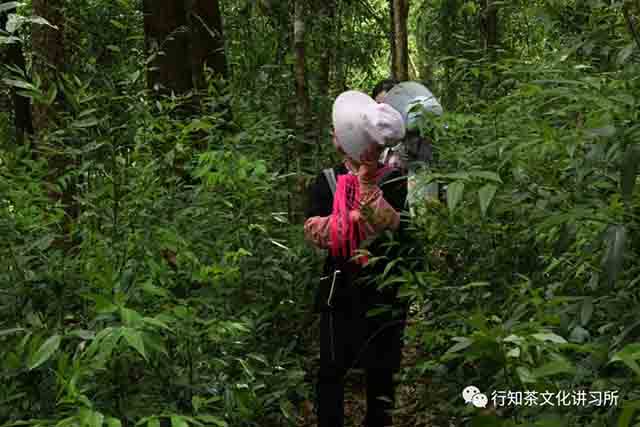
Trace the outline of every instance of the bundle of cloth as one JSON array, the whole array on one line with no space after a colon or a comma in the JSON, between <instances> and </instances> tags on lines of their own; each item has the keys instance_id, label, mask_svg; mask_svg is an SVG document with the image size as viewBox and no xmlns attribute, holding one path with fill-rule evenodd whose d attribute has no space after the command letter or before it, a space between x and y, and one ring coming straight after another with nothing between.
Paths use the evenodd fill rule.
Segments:
<instances>
[{"instance_id":1,"label":"bundle of cloth","mask_svg":"<svg viewBox=\"0 0 640 427\"><path fill-rule=\"evenodd\" d=\"M381 97L380 102L390 105L401 114L406 130L405 138L399 143L384 150L380 159L383 164L400 169L407 177L408 192L407 203L413 213L413 207L421 200L438 198L439 191L438 184L434 182L424 185L417 185L417 174L420 168L429 169L433 164L433 149L431 136L424 133L425 124L429 124L428 115L439 116L443 115L443 109L440 103L430 90L420 83L412 81L398 83Z\"/></svg>"}]
</instances>

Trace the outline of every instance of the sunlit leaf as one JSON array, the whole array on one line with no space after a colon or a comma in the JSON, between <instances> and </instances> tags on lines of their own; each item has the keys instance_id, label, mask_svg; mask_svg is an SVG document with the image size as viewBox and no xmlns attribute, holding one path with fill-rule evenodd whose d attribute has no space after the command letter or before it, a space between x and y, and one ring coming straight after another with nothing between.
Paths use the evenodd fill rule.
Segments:
<instances>
[{"instance_id":1,"label":"sunlit leaf","mask_svg":"<svg viewBox=\"0 0 640 427\"><path fill-rule=\"evenodd\" d=\"M493 184L487 184L481 188L478 192L479 199L480 203L481 212L483 217L486 216L487 211L494 197L497 190L497 186Z\"/></svg>"},{"instance_id":2,"label":"sunlit leaf","mask_svg":"<svg viewBox=\"0 0 640 427\"><path fill-rule=\"evenodd\" d=\"M106 422L107 427L122 427L122 424L120 420L115 418L108 418Z\"/></svg>"},{"instance_id":3,"label":"sunlit leaf","mask_svg":"<svg viewBox=\"0 0 640 427\"><path fill-rule=\"evenodd\" d=\"M534 377L538 378L542 378L559 374L573 374L576 370L574 366L569 363L565 361L559 360L555 360L546 364L539 368L534 369L532 373Z\"/></svg>"},{"instance_id":4,"label":"sunlit leaf","mask_svg":"<svg viewBox=\"0 0 640 427\"><path fill-rule=\"evenodd\" d=\"M559 344L566 344L567 342L564 338L556 334L549 332L545 332L547 333L541 333L533 334L532 337L540 341L544 341L551 342Z\"/></svg>"},{"instance_id":5,"label":"sunlit leaf","mask_svg":"<svg viewBox=\"0 0 640 427\"><path fill-rule=\"evenodd\" d=\"M461 200L463 196L465 186L464 182L460 181L455 181L447 186L447 205L450 212L453 213Z\"/></svg>"},{"instance_id":6,"label":"sunlit leaf","mask_svg":"<svg viewBox=\"0 0 640 427\"><path fill-rule=\"evenodd\" d=\"M590 320L594 311L593 298L587 296L582 304L580 316L581 325L586 326Z\"/></svg>"},{"instance_id":7,"label":"sunlit leaf","mask_svg":"<svg viewBox=\"0 0 640 427\"><path fill-rule=\"evenodd\" d=\"M147 355L146 355L144 343L141 332L130 328L122 328L122 334L129 345L137 351L141 355L142 355L145 360L147 359Z\"/></svg>"},{"instance_id":8,"label":"sunlit leaf","mask_svg":"<svg viewBox=\"0 0 640 427\"><path fill-rule=\"evenodd\" d=\"M9 2L1 3L0 6L0 14L1 14L14 9L23 4L20 2L15 1L11 1Z\"/></svg>"},{"instance_id":9,"label":"sunlit leaf","mask_svg":"<svg viewBox=\"0 0 640 427\"><path fill-rule=\"evenodd\" d=\"M472 339L467 338L463 337L456 338L458 342L447 350L447 353L455 353L465 349L471 346L474 342L474 340Z\"/></svg>"},{"instance_id":10,"label":"sunlit leaf","mask_svg":"<svg viewBox=\"0 0 640 427\"><path fill-rule=\"evenodd\" d=\"M58 349L60 345L61 341L61 336L57 335L53 335L44 342L33 356L30 363L29 362L28 367L31 371L44 363L51 358L51 357Z\"/></svg>"},{"instance_id":11,"label":"sunlit leaf","mask_svg":"<svg viewBox=\"0 0 640 427\"><path fill-rule=\"evenodd\" d=\"M606 241L607 247L603 261L607 274L608 282L611 287L614 284L622 267L624 254L626 243L626 228L621 225L614 225L609 228L606 237Z\"/></svg>"}]
</instances>

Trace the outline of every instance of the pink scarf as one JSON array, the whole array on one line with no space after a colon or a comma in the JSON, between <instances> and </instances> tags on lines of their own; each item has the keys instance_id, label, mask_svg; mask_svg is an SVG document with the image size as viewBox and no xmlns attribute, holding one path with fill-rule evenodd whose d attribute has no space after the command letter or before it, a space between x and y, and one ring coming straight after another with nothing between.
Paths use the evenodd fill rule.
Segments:
<instances>
[{"instance_id":1,"label":"pink scarf","mask_svg":"<svg viewBox=\"0 0 640 427\"><path fill-rule=\"evenodd\" d=\"M338 176L336 191L334 196L333 209L330 224L330 250L332 256L341 256L350 258L355 255L359 245L366 239L365 227L365 223L361 216L360 211L361 192L358 177L352 173L348 173ZM377 169L376 176L376 183L391 168L385 167ZM364 256L360 262L365 265L368 260Z\"/></svg>"}]
</instances>

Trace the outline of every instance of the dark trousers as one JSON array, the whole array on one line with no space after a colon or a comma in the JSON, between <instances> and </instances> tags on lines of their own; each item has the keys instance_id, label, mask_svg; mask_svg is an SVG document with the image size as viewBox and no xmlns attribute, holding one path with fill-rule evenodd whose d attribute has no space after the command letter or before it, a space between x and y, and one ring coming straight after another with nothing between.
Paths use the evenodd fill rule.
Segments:
<instances>
[{"instance_id":1,"label":"dark trousers","mask_svg":"<svg viewBox=\"0 0 640 427\"><path fill-rule=\"evenodd\" d=\"M328 366L320 368L317 387L318 419L318 427L344 427L344 369ZM394 387L392 370L366 369L366 399L367 409L364 427L384 427L392 425L392 418L388 411L393 408Z\"/></svg>"},{"instance_id":2,"label":"dark trousers","mask_svg":"<svg viewBox=\"0 0 640 427\"><path fill-rule=\"evenodd\" d=\"M364 340L362 334L355 330L354 326L361 322L353 313L331 313L324 312L321 317L321 343L320 366L316 391L317 395L318 427L344 427L344 380L349 368L359 365L363 349L367 355L367 359L375 359L377 355L384 359L383 355L373 347L363 348ZM393 364L384 363L364 363L364 368L366 375L366 397L367 409L364 427L385 427L393 424L389 411L393 406L395 388L393 378L395 370ZM386 340L380 344L392 345L391 340Z\"/></svg>"}]
</instances>

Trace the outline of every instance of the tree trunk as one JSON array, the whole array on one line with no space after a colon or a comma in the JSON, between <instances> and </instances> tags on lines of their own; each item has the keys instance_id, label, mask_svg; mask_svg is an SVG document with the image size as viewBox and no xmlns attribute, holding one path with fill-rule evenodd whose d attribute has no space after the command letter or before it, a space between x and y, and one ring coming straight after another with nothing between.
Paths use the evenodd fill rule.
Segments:
<instances>
[{"instance_id":1,"label":"tree trunk","mask_svg":"<svg viewBox=\"0 0 640 427\"><path fill-rule=\"evenodd\" d=\"M16 89L12 87L12 95L14 110L14 121L16 132L16 137L18 144L23 144L27 136L33 134L34 130L32 118L31 105L30 99L19 95ZM8 60L8 64L19 68L24 71L26 69L25 60L20 44L11 44L7 52Z\"/></svg>"},{"instance_id":2,"label":"tree trunk","mask_svg":"<svg viewBox=\"0 0 640 427\"><path fill-rule=\"evenodd\" d=\"M59 73L63 71L65 64L64 35L64 19L62 11L63 0L33 0L32 5L34 15L45 18L48 22L57 27L57 30L46 25L33 24L32 29L33 73L41 79L41 90L46 93L56 81ZM33 129L38 133L48 128L56 120L53 106L34 102L33 109Z\"/></svg>"},{"instance_id":3,"label":"tree trunk","mask_svg":"<svg viewBox=\"0 0 640 427\"><path fill-rule=\"evenodd\" d=\"M30 99L19 95L16 88L11 88L12 99L14 114L14 120L17 143L21 146L24 142L27 134L33 134L33 126L31 112L31 106ZM8 46L6 53L6 64L16 67L24 72L26 68L24 54L23 56L22 45L17 43L13 43ZM4 13L0 13L0 28L5 28L8 15L13 10L9 10Z\"/></svg>"},{"instance_id":4,"label":"tree trunk","mask_svg":"<svg viewBox=\"0 0 640 427\"><path fill-rule=\"evenodd\" d=\"M393 70L394 78L400 81L405 81L409 79L409 75L408 38L407 24L409 7L408 0L393 0L394 31L395 41L395 50Z\"/></svg>"},{"instance_id":5,"label":"tree trunk","mask_svg":"<svg viewBox=\"0 0 640 427\"><path fill-rule=\"evenodd\" d=\"M52 87L56 85L60 75L64 71L68 54L65 44L65 20L63 12L64 0L32 0L33 14L44 18L56 28L46 25L32 24L32 46L33 58L32 73L41 80L40 88L43 93L49 93ZM62 145L50 147L53 152L47 153L49 169L47 179L49 187L49 196L53 203L61 203L65 213L63 224L64 235L54 241L53 245L66 251L71 250L76 243L72 234L72 223L79 213L79 206L74 197L76 190L76 180L66 180L60 188L59 179L75 166L73 160ZM45 149L47 140L44 131L53 128L57 125L59 106L54 98L50 104L38 103L33 103L33 126L38 143ZM50 150L41 150L45 153Z\"/></svg>"},{"instance_id":6,"label":"tree trunk","mask_svg":"<svg viewBox=\"0 0 640 427\"><path fill-rule=\"evenodd\" d=\"M187 30L187 18L184 0L143 0L144 25L146 49L148 54L155 54L147 73L147 81L149 89L155 89L162 93L173 92L177 94L183 94L193 88L191 64L189 53L189 43Z\"/></svg>"},{"instance_id":7,"label":"tree trunk","mask_svg":"<svg viewBox=\"0 0 640 427\"><path fill-rule=\"evenodd\" d=\"M446 0L442 2L441 11L441 16L440 23L441 33L449 35L443 39L444 43L444 50L449 58L457 55L457 50L456 39L452 37L454 33L457 14L459 5L457 0ZM444 63L445 73L445 87L443 91L445 95L443 100L445 104L443 108L451 110L455 109L457 98L457 83L453 78L454 64L451 59L447 59Z\"/></svg>"},{"instance_id":8,"label":"tree trunk","mask_svg":"<svg viewBox=\"0 0 640 427\"><path fill-rule=\"evenodd\" d=\"M483 0L484 33L485 37L485 49L491 52L492 56L495 55L498 42L498 8L494 0Z\"/></svg>"},{"instance_id":9,"label":"tree trunk","mask_svg":"<svg viewBox=\"0 0 640 427\"><path fill-rule=\"evenodd\" d=\"M294 21L294 51L295 55L296 109L296 129L297 139L296 154L297 164L304 168L308 163L308 161L311 118L311 108L307 85L306 86L305 51L305 15L304 0L295 0ZM301 222L304 203L304 197L297 197L293 207L293 223ZM301 170L298 167L298 175L295 180L294 194L305 195L305 181Z\"/></svg>"},{"instance_id":10,"label":"tree trunk","mask_svg":"<svg viewBox=\"0 0 640 427\"><path fill-rule=\"evenodd\" d=\"M301 142L306 138L306 131L310 122L310 103L306 83L305 56L305 36L304 7L303 0L296 0L295 6L294 29L294 47L296 62L295 68L296 90L296 128L298 129ZM301 144L299 148L299 154L304 153L306 144Z\"/></svg>"},{"instance_id":11,"label":"tree trunk","mask_svg":"<svg viewBox=\"0 0 640 427\"><path fill-rule=\"evenodd\" d=\"M325 0L322 7L321 14L321 21L322 47L321 60L319 66L319 80L318 84L319 88L320 112L320 117L317 126L319 141L325 130L330 127L330 96L330 82L331 70L334 59L335 47L333 26L336 10L335 0Z\"/></svg>"},{"instance_id":12,"label":"tree trunk","mask_svg":"<svg viewBox=\"0 0 640 427\"><path fill-rule=\"evenodd\" d=\"M204 64L213 70L214 74L225 79L228 77L227 62L226 60L223 27L223 22L218 0L193 0L190 16L191 28L191 51L194 81L198 89L202 89L205 85L204 78Z\"/></svg>"},{"instance_id":13,"label":"tree trunk","mask_svg":"<svg viewBox=\"0 0 640 427\"><path fill-rule=\"evenodd\" d=\"M394 0L388 0L389 14L390 14L389 37L391 56L391 61L390 68L391 72L390 74L393 79L397 79L395 66L397 62L396 58L397 58L396 34L395 29L395 9Z\"/></svg>"}]
</instances>

